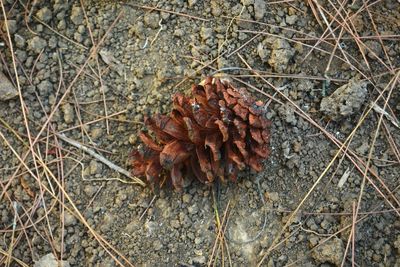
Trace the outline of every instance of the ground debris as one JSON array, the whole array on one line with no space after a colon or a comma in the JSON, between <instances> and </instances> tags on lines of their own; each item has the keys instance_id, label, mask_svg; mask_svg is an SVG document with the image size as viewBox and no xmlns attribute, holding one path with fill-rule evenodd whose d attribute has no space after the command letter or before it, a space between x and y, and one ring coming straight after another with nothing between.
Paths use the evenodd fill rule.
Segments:
<instances>
[{"instance_id":1,"label":"ground debris","mask_svg":"<svg viewBox=\"0 0 400 267\"><path fill-rule=\"evenodd\" d=\"M353 78L346 84L338 88L334 93L327 97L323 98L321 102L320 109L324 114L334 121L338 121L344 118L352 115L358 112L365 101L367 94L367 82L359 81L357 78Z\"/></svg>"},{"instance_id":2,"label":"ground debris","mask_svg":"<svg viewBox=\"0 0 400 267\"><path fill-rule=\"evenodd\" d=\"M18 92L13 85L5 75L1 72L0 73L0 101L4 101L9 100L17 96L18 96Z\"/></svg>"},{"instance_id":3,"label":"ground debris","mask_svg":"<svg viewBox=\"0 0 400 267\"><path fill-rule=\"evenodd\" d=\"M62 261L57 260L53 254L51 253L48 254L44 256L38 261L34 264L34 267L59 267L57 266L69 267L70 265L67 261L61 260Z\"/></svg>"}]
</instances>

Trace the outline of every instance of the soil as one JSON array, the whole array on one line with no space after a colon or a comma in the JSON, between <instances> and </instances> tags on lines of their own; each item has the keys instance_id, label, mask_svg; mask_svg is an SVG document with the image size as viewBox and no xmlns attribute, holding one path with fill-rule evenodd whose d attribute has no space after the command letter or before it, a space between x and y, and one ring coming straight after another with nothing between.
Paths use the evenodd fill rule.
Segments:
<instances>
[{"instance_id":1,"label":"soil","mask_svg":"<svg viewBox=\"0 0 400 267\"><path fill-rule=\"evenodd\" d=\"M311 6L305 1L270 2L261 0L221 1L214 0L106 1L8 1L2 1L7 18L6 28L2 12L1 23L0 104L1 132L5 139L1 141L0 265L20 266L16 258L31 267L52 252L51 260L60 259L71 266L117 266L117 260L128 266L119 255L111 258L73 211L73 203L90 226L131 263L138 266L205 266L210 263L220 266L254 266L262 260L261 266L340 266L344 257L344 266L351 266L353 257L358 266L400 266L399 173L400 116L399 85L390 86L400 66L400 3L394 0L378 1L366 10L362 1L345 2L340 14L351 16L352 30L364 38L357 44L346 29L331 62L331 57L335 42L330 37L318 44L316 36L322 36L327 27L315 4ZM168 186L154 192L147 187L130 184L128 179L89 155L53 136L54 130L84 144L123 168L130 169L129 152L140 143L137 137L146 114L165 113L171 109L171 96L177 92L189 93L191 85L215 73L228 75L237 86L246 86L256 98L268 103L267 117L271 120L271 156L265 161L262 173L242 172L238 183L216 184L212 188L193 180L180 194ZM50 127L45 127L35 148L50 169L36 169L32 156L25 157L23 168L11 148L21 157L29 150L27 133L35 138L50 115ZM346 154L338 152L337 142L344 142L383 90L386 97L392 87L382 124L378 122L386 101L379 99L353 135ZM224 232L229 251L213 250L218 231L216 209L221 221L227 206L230 218ZM351 241L346 254L353 218L353 205L357 204L362 191L353 255ZM58 199L65 199L65 209L48 193L40 197L41 188L27 168L39 176L43 185L53 189ZM341 6L337 2L319 1L324 10L332 14ZM19 94L7 32L9 31L19 79ZM69 201L47 172L52 170L72 201ZM363 179L364 167L359 160L372 166L367 176L373 183ZM19 95L24 101L28 133ZM371 37L378 35L387 36L381 40ZM303 203L293 218L289 216ZM334 31L336 39L340 32L340 28ZM5 257L9 250L14 258ZM334 21L330 27L339 27ZM299 115L302 111L309 119ZM53 149L54 144L63 150Z\"/></svg>"}]
</instances>

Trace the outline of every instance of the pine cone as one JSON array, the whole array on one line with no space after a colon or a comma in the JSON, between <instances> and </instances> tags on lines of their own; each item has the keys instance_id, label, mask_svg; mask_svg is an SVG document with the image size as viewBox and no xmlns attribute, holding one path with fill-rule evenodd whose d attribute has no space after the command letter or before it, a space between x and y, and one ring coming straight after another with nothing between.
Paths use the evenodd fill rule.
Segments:
<instances>
[{"instance_id":1,"label":"pine cone","mask_svg":"<svg viewBox=\"0 0 400 267\"><path fill-rule=\"evenodd\" d=\"M224 182L227 176L231 181L236 181L238 171L248 166L257 172L262 170L261 160L268 157L269 153L268 145L270 136L269 131L270 122L264 118L264 104L260 101L255 101L244 88L236 89L227 81L207 76L203 85L192 85L192 92L193 98L188 98L181 94L176 94L173 98L173 109L169 115L158 114L151 118L146 118L145 123L147 127L156 137L157 142L144 132L140 133L140 138L143 143L138 149L132 152L133 176L145 176L150 186L161 183L160 176L165 173L176 190L180 191L183 186L183 177L195 177L204 184L211 184L216 178Z\"/></svg>"}]
</instances>

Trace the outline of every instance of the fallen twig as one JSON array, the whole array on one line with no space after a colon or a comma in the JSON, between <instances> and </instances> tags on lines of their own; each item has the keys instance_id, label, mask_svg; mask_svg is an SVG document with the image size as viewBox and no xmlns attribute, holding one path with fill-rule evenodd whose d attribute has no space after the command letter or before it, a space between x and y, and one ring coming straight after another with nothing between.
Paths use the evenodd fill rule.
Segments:
<instances>
[{"instance_id":1,"label":"fallen twig","mask_svg":"<svg viewBox=\"0 0 400 267\"><path fill-rule=\"evenodd\" d=\"M113 163L101 155L97 153L85 146L76 141L71 139L67 137L63 134L57 134L58 137L64 141L84 151L97 159L106 165L110 168L130 178L136 183L142 186L146 186L146 185L142 180L137 177L131 175L130 172L124 169Z\"/></svg>"}]
</instances>

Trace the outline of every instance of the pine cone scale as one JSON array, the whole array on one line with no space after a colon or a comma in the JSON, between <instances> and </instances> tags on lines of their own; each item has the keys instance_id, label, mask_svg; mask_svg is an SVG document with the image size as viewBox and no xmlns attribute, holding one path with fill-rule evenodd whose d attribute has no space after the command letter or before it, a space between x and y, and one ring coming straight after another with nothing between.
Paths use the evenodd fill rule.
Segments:
<instances>
[{"instance_id":1,"label":"pine cone scale","mask_svg":"<svg viewBox=\"0 0 400 267\"><path fill-rule=\"evenodd\" d=\"M176 164L182 163L183 162L188 158L191 156L190 149L191 151L191 146L186 143L183 142L178 140L175 140L166 145L160 154L160 162L161 166L169 170Z\"/></svg>"}]
</instances>

